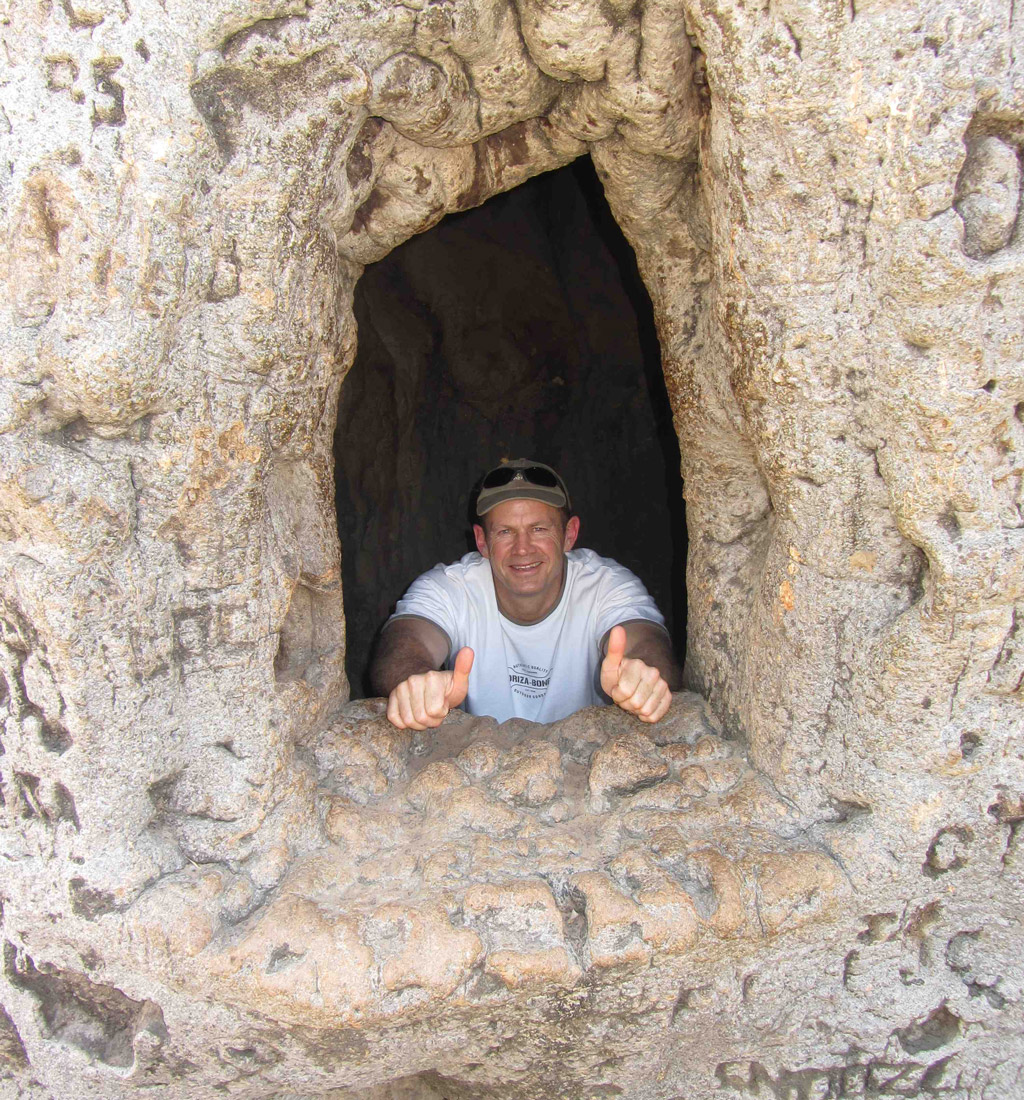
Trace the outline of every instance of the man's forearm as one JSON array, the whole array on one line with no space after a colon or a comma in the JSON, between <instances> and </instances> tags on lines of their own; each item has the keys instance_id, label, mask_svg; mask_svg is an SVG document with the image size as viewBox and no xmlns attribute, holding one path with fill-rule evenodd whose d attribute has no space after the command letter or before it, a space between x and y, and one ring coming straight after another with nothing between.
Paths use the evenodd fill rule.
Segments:
<instances>
[{"instance_id":1,"label":"man's forearm","mask_svg":"<svg viewBox=\"0 0 1024 1100\"><path fill-rule=\"evenodd\" d=\"M396 686L411 676L438 669L443 660L437 660L436 645L434 651L422 635L422 630L403 621L396 621L383 630L370 670L371 684L377 696L388 697Z\"/></svg>"},{"instance_id":2,"label":"man's forearm","mask_svg":"<svg viewBox=\"0 0 1024 1100\"><path fill-rule=\"evenodd\" d=\"M682 670L676 661L668 634L658 626L644 627L637 624L624 624L627 632L627 642L626 657L643 661L647 665L658 669L671 691L681 690L683 681Z\"/></svg>"}]
</instances>

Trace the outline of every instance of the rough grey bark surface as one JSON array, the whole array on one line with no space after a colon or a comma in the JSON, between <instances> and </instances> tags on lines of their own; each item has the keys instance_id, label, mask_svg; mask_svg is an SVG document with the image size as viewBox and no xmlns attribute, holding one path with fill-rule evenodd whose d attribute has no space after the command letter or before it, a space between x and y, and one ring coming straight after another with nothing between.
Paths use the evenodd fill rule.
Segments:
<instances>
[{"instance_id":1,"label":"rough grey bark surface","mask_svg":"<svg viewBox=\"0 0 1024 1100\"><path fill-rule=\"evenodd\" d=\"M158 1084L167 1096L413 1097L1018 1096L1023 1092L1021 886L1024 389L1019 209L1024 115L1020 16L1012 3L541 3L130 3L25 1L4 8L0 127L4 227L0 428L3 836L0 1079L10 1096L118 1097ZM350 293L362 267L441 218L586 152L592 156L653 298L687 483L690 686L662 727L644 731L618 712L585 712L549 729L453 719L433 742L395 736L369 703L345 707L344 626L330 456L338 390L355 348Z\"/></svg>"}]
</instances>

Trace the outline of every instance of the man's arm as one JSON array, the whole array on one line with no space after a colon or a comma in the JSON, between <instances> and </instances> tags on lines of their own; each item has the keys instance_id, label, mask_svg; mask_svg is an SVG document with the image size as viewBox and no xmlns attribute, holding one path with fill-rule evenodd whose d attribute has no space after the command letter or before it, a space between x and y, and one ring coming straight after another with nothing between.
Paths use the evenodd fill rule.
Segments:
<instances>
[{"instance_id":1,"label":"man's arm","mask_svg":"<svg viewBox=\"0 0 1024 1100\"><path fill-rule=\"evenodd\" d=\"M420 617L408 617L393 620L384 626L371 666L370 675L373 688L380 696L388 696L396 686L411 675L439 669L449 654L449 640L444 631L434 623Z\"/></svg>"},{"instance_id":2,"label":"man's arm","mask_svg":"<svg viewBox=\"0 0 1024 1100\"><path fill-rule=\"evenodd\" d=\"M624 628L626 635L626 647L624 656L629 659L637 659L658 670L667 683L670 691L682 690L682 670L676 661L669 636L665 628L649 620L634 620L620 624Z\"/></svg>"},{"instance_id":3,"label":"man's arm","mask_svg":"<svg viewBox=\"0 0 1024 1100\"><path fill-rule=\"evenodd\" d=\"M614 626L608 635L605 655L601 668L601 687L618 706L648 723L658 722L667 711L671 702L671 692L682 687L682 672L675 659L669 638L665 630L653 622L637 620Z\"/></svg>"},{"instance_id":4,"label":"man's arm","mask_svg":"<svg viewBox=\"0 0 1024 1100\"><path fill-rule=\"evenodd\" d=\"M473 651L467 647L459 651L452 671L438 669L449 653L449 641L446 634L435 624L420 618L401 618L384 627L370 671L372 686L382 696L388 696L387 717L396 728L422 730L438 726L450 710L463 702L468 691L468 677L473 661Z\"/></svg>"}]
</instances>

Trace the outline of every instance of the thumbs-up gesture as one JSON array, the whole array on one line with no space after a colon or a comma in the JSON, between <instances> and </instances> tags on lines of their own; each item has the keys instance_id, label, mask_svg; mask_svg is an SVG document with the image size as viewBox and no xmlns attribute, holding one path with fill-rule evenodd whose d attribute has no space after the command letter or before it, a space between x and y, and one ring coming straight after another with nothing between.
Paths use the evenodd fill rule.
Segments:
<instances>
[{"instance_id":1,"label":"thumbs-up gesture","mask_svg":"<svg viewBox=\"0 0 1024 1100\"><path fill-rule=\"evenodd\" d=\"M421 730L438 727L452 708L459 706L465 699L468 692L469 675L474 661L474 651L465 646L458 653L452 670L430 671L410 676L391 691L388 701L387 717L395 728Z\"/></svg>"},{"instance_id":2,"label":"thumbs-up gesture","mask_svg":"<svg viewBox=\"0 0 1024 1100\"><path fill-rule=\"evenodd\" d=\"M602 663L600 676L602 689L618 706L647 723L658 722L667 711L671 702L671 690L658 668L648 665L641 660L626 657L627 635L623 626L617 624L609 633L606 655Z\"/></svg>"}]
</instances>

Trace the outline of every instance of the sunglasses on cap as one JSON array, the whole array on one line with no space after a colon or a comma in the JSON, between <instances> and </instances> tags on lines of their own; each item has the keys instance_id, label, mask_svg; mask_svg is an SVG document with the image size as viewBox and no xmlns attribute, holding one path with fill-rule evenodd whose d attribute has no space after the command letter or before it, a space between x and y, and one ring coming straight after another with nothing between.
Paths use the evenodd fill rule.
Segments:
<instances>
[{"instance_id":1,"label":"sunglasses on cap","mask_svg":"<svg viewBox=\"0 0 1024 1100\"><path fill-rule=\"evenodd\" d=\"M549 488L558 488L565 492L564 487L553 472L543 467L535 466L521 467L503 466L495 469L486 474L481 484L481 488L488 489L498 488L509 484L519 476L533 485Z\"/></svg>"},{"instance_id":2,"label":"sunglasses on cap","mask_svg":"<svg viewBox=\"0 0 1024 1100\"><path fill-rule=\"evenodd\" d=\"M571 508L568 492L564 483L556 472L546 465L530 460L518 459L495 468L488 472L481 481L476 506L477 515L482 516L502 501L518 497L532 498L559 508Z\"/></svg>"}]
</instances>

